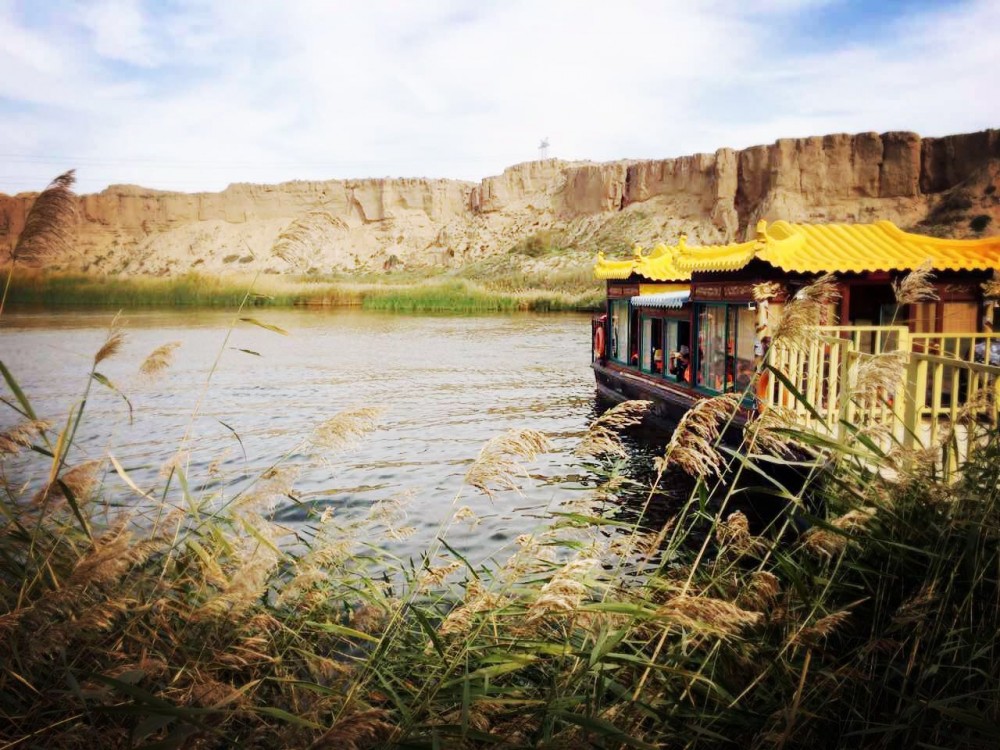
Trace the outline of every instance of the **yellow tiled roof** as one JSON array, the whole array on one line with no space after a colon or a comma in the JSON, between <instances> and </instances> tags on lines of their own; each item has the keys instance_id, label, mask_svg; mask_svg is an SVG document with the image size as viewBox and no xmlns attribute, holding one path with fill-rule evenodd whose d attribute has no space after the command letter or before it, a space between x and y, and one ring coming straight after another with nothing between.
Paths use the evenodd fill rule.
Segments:
<instances>
[{"instance_id":1,"label":"yellow tiled roof","mask_svg":"<svg viewBox=\"0 0 1000 750\"><path fill-rule=\"evenodd\" d=\"M690 271L678 269L673 262L674 256L673 249L660 243L647 255L643 255L641 246L637 245L633 246L633 257L629 260L612 261L606 259L603 252L599 252L594 271L595 278L604 280L611 279L625 279L635 273L645 279L664 282L678 282L689 281L691 277Z\"/></svg>"},{"instance_id":2,"label":"yellow tiled roof","mask_svg":"<svg viewBox=\"0 0 1000 750\"><path fill-rule=\"evenodd\" d=\"M941 239L905 232L887 220L871 224L794 224L779 220L769 225L759 222L755 239L746 242L702 247L687 246L684 236L676 246L660 246L648 255L642 255L639 247L630 261L607 261L600 255L594 271L597 278L627 279L632 273L653 280L688 280L692 271L711 272L738 270L756 257L787 272L807 273L906 270L914 269L930 259L935 270L977 270L1000 269L1000 237L971 240Z\"/></svg>"}]
</instances>

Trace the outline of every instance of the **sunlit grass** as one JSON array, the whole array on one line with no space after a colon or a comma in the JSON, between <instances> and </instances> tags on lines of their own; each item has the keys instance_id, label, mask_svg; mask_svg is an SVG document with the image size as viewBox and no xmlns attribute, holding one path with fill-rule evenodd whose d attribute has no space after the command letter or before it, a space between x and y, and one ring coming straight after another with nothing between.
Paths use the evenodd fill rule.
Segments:
<instances>
[{"instance_id":1,"label":"sunlit grass","mask_svg":"<svg viewBox=\"0 0 1000 750\"><path fill-rule=\"evenodd\" d=\"M425 276L421 274L389 274L378 282L364 275L361 280L261 276L255 284L251 304L257 306L363 306L367 309L403 312L506 312L519 310L556 311L597 309L602 301L600 287L577 284L581 274L573 273L567 277L575 283L567 283L557 273L547 285L544 277L502 277L488 283L450 276ZM154 307L237 307L243 300L249 281L249 277L204 275L192 273L174 277L102 276L15 269L8 298L10 303L51 307L69 306Z\"/></svg>"}]
</instances>

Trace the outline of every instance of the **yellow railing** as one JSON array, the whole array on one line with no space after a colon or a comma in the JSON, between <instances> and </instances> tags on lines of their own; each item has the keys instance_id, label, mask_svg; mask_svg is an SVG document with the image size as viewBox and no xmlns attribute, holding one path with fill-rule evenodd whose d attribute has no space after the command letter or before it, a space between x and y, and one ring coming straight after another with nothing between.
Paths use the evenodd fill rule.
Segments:
<instances>
[{"instance_id":1,"label":"yellow railing","mask_svg":"<svg viewBox=\"0 0 1000 750\"><path fill-rule=\"evenodd\" d=\"M801 342L774 342L768 355L770 367L779 372L789 385L772 376L761 394L762 407L780 406L792 411L802 426L819 430L839 440L859 429L884 450L897 446L911 448L938 446L940 467L949 475L961 464L985 429L997 429L1000 419L1000 366L989 364L994 343L1000 348L1000 334L911 334L905 326L825 327ZM870 375L888 362L879 358L898 357L899 380L872 389Z\"/></svg>"},{"instance_id":2,"label":"yellow railing","mask_svg":"<svg viewBox=\"0 0 1000 750\"><path fill-rule=\"evenodd\" d=\"M997 359L1000 355L1000 334L996 333L912 333L910 336L913 352L984 364L997 364Z\"/></svg>"}]
</instances>

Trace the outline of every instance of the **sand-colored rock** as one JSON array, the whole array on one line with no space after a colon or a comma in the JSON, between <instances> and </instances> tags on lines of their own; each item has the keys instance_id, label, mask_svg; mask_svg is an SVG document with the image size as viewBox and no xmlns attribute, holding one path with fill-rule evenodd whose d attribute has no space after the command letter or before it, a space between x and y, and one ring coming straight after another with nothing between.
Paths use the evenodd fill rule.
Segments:
<instances>
[{"instance_id":1,"label":"sand-colored rock","mask_svg":"<svg viewBox=\"0 0 1000 750\"><path fill-rule=\"evenodd\" d=\"M435 179L373 179L287 182L275 185L235 184L218 193L177 193L120 185L80 198L77 242L68 256L51 260L53 267L103 272L171 274L193 270L327 271L427 265L455 265L505 251L541 230L558 235L565 248L638 241L649 246L685 231L693 241L716 242L746 238L758 219L805 221L868 221L885 218L904 226L941 221L933 230L963 236L970 234L968 216L954 210L943 196L962 189L968 215L985 214L993 219L985 233L1000 231L1000 201L996 182L1000 169L1000 129L927 140L908 132L845 134L778 140L775 144L667 159L590 163L550 159L516 165L477 183ZM0 195L0 245L13 246L35 194Z\"/></svg>"}]
</instances>

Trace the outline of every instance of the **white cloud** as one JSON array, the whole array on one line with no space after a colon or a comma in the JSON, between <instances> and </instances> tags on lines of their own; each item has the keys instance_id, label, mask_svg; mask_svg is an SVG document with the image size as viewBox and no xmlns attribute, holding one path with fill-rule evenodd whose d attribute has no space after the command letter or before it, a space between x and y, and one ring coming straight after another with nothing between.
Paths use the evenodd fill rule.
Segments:
<instances>
[{"instance_id":1,"label":"white cloud","mask_svg":"<svg viewBox=\"0 0 1000 750\"><path fill-rule=\"evenodd\" d=\"M154 67L161 59L148 30L147 20L138 0L97 0L84 6L79 13L79 22L92 34L92 49L99 57L146 67Z\"/></svg>"},{"instance_id":2,"label":"white cloud","mask_svg":"<svg viewBox=\"0 0 1000 750\"><path fill-rule=\"evenodd\" d=\"M1000 4L985 0L902 18L861 38L825 39L819 48L804 48L796 30L825 0L775 0L746 11L738 0L689 3L642 0L614 3L439 0L433 3L229 2L176 1L166 6L122 0L88 3L82 12L53 12L40 20L23 13L23 6L0 1L0 95L0 190L37 188L65 167L78 166L83 190L99 189L110 182L134 182L167 189L220 189L230 182L398 175L479 178L535 156L539 138L550 136L552 155L567 158L663 157L830 132L909 128L930 136L1000 125L1000 103L994 95Z\"/></svg>"}]
</instances>

